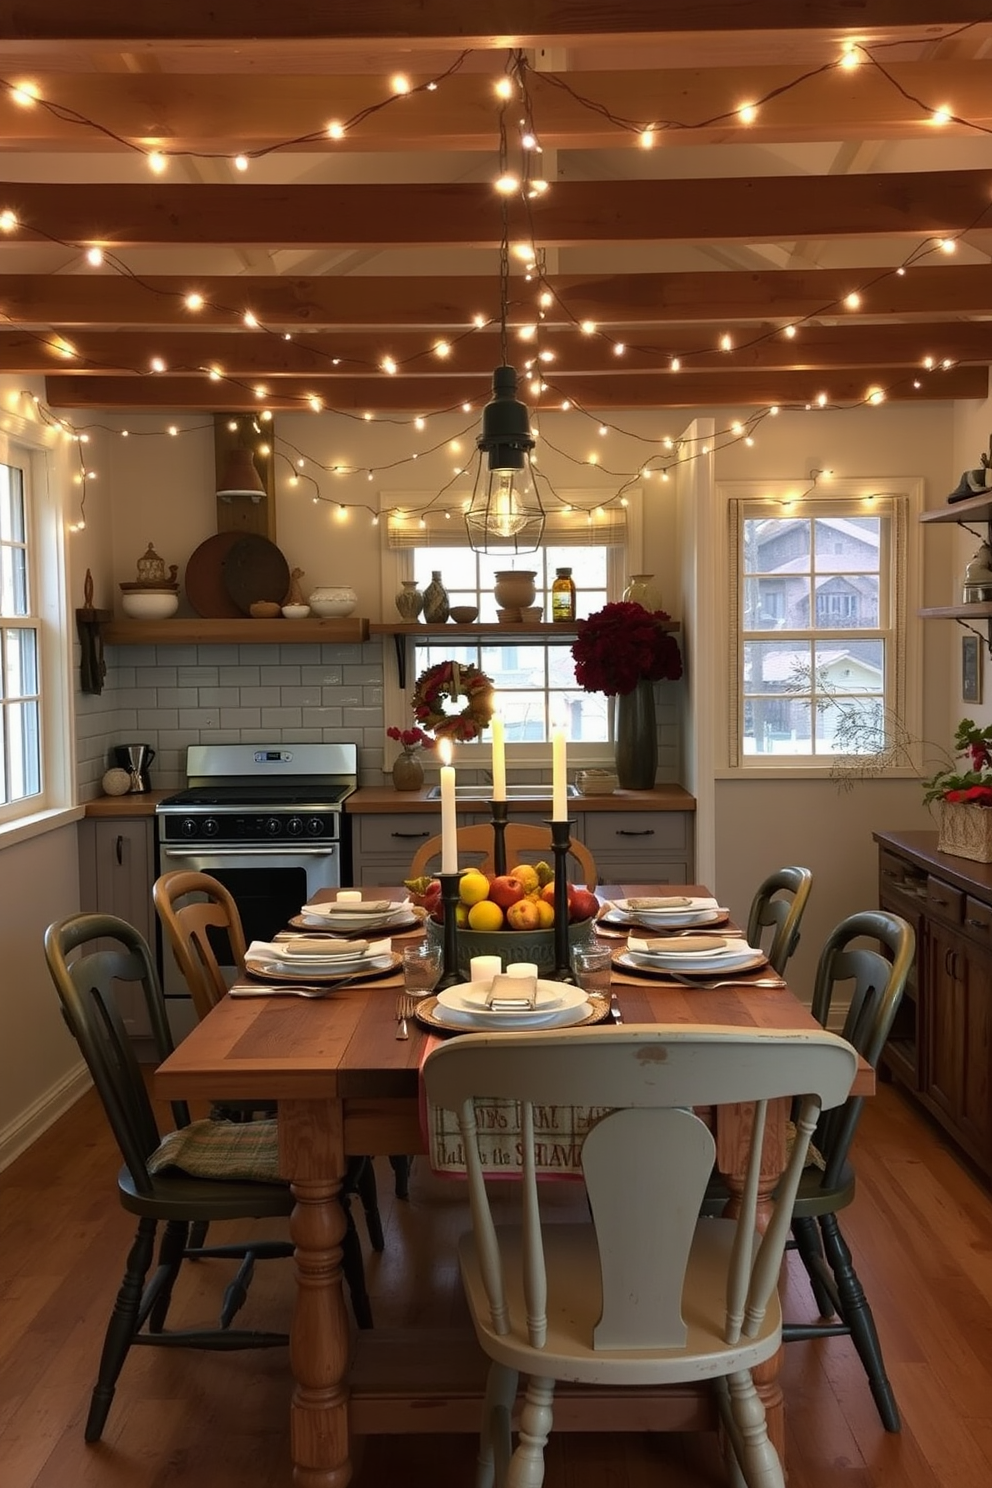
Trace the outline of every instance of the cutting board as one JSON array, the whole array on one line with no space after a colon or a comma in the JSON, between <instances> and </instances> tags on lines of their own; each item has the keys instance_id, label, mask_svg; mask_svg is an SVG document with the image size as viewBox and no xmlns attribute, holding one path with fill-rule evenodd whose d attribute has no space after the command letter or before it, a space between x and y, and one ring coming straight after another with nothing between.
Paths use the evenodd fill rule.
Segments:
<instances>
[{"instance_id":1,"label":"cutting board","mask_svg":"<svg viewBox=\"0 0 992 1488\"><path fill-rule=\"evenodd\" d=\"M240 618L244 613L227 590L224 579L224 560L234 545L243 539L244 534L236 529L217 533L199 545L188 560L184 581L185 591L190 604L197 614L204 618Z\"/></svg>"},{"instance_id":2,"label":"cutting board","mask_svg":"<svg viewBox=\"0 0 992 1488\"><path fill-rule=\"evenodd\" d=\"M222 560L224 586L238 613L249 614L252 604L258 601L270 601L281 605L285 600L290 584L289 564L279 548L265 537L255 534L241 534L227 551Z\"/></svg>"}]
</instances>

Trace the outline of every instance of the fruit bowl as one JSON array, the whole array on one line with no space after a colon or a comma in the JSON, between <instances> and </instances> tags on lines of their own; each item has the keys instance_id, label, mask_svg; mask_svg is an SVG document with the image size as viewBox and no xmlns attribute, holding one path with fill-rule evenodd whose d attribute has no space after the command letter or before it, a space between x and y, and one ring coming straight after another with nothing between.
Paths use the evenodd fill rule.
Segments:
<instances>
[{"instance_id":1,"label":"fruit bowl","mask_svg":"<svg viewBox=\"0 0 992 1488\"><path fill-rule=\"evenodd\" d=\"M499 956L505 969L509 964L528 962L538 965L538 975L555 970L554 926L548 929L480 931L458 928L457 933L459 974L469 981L469 963L475 956ZM594 919L571 922L568 927L569 952L592 941ZM432 919L426 921L427 941L443 947L444 926Z\"/></svg>"}]
</instances>

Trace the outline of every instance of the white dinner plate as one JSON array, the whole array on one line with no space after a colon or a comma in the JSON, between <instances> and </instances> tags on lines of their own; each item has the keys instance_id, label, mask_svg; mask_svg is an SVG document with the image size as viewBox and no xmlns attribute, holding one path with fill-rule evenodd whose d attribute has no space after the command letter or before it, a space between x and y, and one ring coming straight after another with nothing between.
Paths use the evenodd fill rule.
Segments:
<instances>
[{"instance_id":1,"label":"white dinner plate","mask_svg":"<svg viewBox=\"0 0 992 1488\"><path fill-rule=\"evenodd\" d=\"M522 1031L569 1027L585 1021L593 1011L585 994L579 989L573 989L579 992L579 1000L571 1005L549 1009L537 1014L505 1011L497 1013L483 1011L475 1012L443 1005L436 998L432 1018L445 1027L462 1031L490 1031L505 1030Z\"/></svg>"},{"instance_id":2,"label":"white dinner plate","mask_svg":"<svg viewBox=\"0 0 992 1488\"><path fill-rule=\"evenodd\" d=\"M485 1005L490 989L483 983L464 983L445 989L438 994L438 1003L442 1008L453 1012L485 1017L500 1022L507 1016L529 1021L563 1008L570 1008L585 1002L587 996L580 988L563 983L543 980L537 982L537 1000L534 1009L490 1009Z\"/></svg>"},{"instance_id":3,"label":"white dinner plate","mask_svg":"<svg viewBox=\"0 0 992 1488\"><path fill-rule=\"evenodd\" d=\"M650 921L649 927L657 931L677 930L723 924L729 920L729 910L720 908L686 910L658 916ZM600 922L608 927L627 927L638 924L649 925L646 917L624 912L618 908L610 908L600 918Z\"/></svg>"},{"instance_id":4,"label":"white dinner plate","mask_svg":"<svg viewBox=\"0 0 992 1488\"><path fill-rule=\"evenodd\" d=\"M339 958L325 966L316 966L311 962L296 959L291 962L272 957L246 955L245 968L251 975L265 979L304 982L319 982L370 977L396 970L402 963L402 959L395 951L387 954L362 958L343 966Z\"/></svg>"},{"instance_id":5,"label":"white dinner plate","mask_svg":"<svg viewBox=\"0 0 992 1488\"><path fill-rule=\"evenodd\" d=\"M669 973L679 975L711 977L739 971L751 970L766 964L767 959L763 952L750 948L743 952L723 953L718 957L702 957L697 962L684 957L667 960L656 954L643 954L627 949L617 951L614 956L614 964L623 969L664 976Z\"/></svg>"}]
</instances>

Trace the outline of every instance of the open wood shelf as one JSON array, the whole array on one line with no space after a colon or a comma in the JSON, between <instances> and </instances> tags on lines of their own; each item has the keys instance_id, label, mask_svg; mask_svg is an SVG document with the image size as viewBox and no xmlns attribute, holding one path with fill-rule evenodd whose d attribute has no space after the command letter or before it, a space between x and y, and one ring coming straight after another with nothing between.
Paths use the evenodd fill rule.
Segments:
<instances>
[{"instance_id":1,"label":"open wood shelf","mask_svg":"<svg viewBox=\"0 0 992 1488\"><path fill-rule=\"evenodd\" d=\"M920 522L955 523L970 521L992 522L992 490L960 501L940 509L920 513Z\"/></svg>"},{"instance_id":2,"label":"open wood shelf","mask_svg":"<svg viewBox=\"0 0 992 1488\"><path fill-rule=\"evenodd\" d=\"M369 622L361 617L291 620L282 617L275 619L245 619L170 618L156 621L114 620L101 628L105 644L130 645L152 644L157 645L203 643L223 644L322 643L358 644L368 638Z\"/></svg>"},{"instance_id":3,"label":"open wood shelf","mask_svg":"<svg viewBox=\"0 0 992 1488\"><path fill-rule=\"evenodd\" d=\"M922 608L918 613L924 618L988 619L992 617L992 601L977 601L949 606Z\"/></svg>"}]
</instances>

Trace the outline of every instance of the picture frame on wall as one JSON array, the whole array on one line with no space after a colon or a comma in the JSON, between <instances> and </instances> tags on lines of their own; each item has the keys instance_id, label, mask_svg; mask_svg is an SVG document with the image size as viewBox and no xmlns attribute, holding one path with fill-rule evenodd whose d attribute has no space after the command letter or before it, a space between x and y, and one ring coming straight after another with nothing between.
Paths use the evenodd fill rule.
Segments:
<instances>
[{"instance_id":1,"label":"picture frame on wall","mask_svg":"<svg viewBox=\"0 0 992 1488\"><path fill-rule=\"evenodd\" d=\"M976 635L967 635L962 638L962 659L961 694L963 702L982 703L982 662L980 638Z\"/></svg>"}]
</instances>

